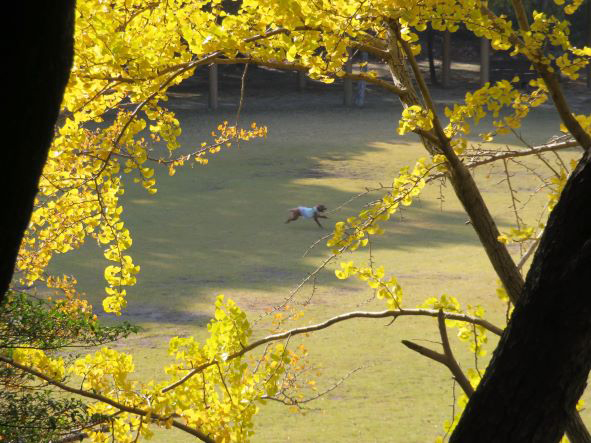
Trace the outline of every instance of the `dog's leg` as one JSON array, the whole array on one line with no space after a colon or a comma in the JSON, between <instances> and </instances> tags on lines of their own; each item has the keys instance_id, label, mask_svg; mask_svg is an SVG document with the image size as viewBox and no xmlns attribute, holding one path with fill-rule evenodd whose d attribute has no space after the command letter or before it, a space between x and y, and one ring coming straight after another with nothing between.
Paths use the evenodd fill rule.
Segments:
<instances>
[{"instance_id":1,"label":"dog's leg","mask_svg":"<svg viewBox=\"0 0 591 443\"><path fill-rule=\"evenodd\" d=\"M315 222L316 222L321 229L323 229L323 227L320 223L318 219L320 217L327 218L322 216L321 216L317 214L315 214L314 217Z\"/></svg>"},{"instance_id":2,"label":"dog's leg","mask_svg":"<svg viewBox=\"0 0 591 443\"><path fill-rule=\"evenodd\" d=\"M295 209L291 209L293 210L290 210L290 215L288 219L287 219L285 223L290 223L288 222L294 221L298 219L300 214L299 215L299 210Z\"/></svg>"}]
</instances>

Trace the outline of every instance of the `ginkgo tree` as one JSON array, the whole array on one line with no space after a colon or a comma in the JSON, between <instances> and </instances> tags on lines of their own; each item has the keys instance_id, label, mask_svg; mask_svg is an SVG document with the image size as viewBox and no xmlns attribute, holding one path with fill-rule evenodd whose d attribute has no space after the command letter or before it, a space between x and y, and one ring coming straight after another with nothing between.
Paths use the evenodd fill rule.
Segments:
<instances>
[{"instance_id":1,"label":"ginkgo tree","mask_svg":"<svg viewBox=\"0 0 591 443\"><path fill-rule=\"evenodd\" d=\"M204 441L248 441L253 433L253 417L267 398L296 400L306 366L305 348L289 348L291 337L318 331L353 318L427 316L435 318L443 345L443 354L405 340L407 347L446 366L464 391L460 411L471 396L465 417L445 425L453 441L558 441L566 429L571 441L588 441L589 435L575 408L590 367L588 305L578 292L571 296L577 300L559 312L570 328L551 330L552 342L542 340L545 322L531 323L532 311L544 316L558 304L561 286L575 292L589 262L589 198L591 135L591 115L572 114L557 74L576 80L591 58L591 48L571 44L568 18L537 11L527 14L521 0L511 1L517 22L495 13L481 0L386 1L382 0L269 0L217 1L79 0L76 7L74 61L32 214L16 260L13 288L5 305L21 318L39 310L17 294L42 284L65 295L48 303L49 319L72 318L55 344L44 335L24 334L25 339L3 343L1 356L14 399L20 391L47 386L84 401L63 406L79 418L51 424L48 440L81 435L96 441L134 441L151 436L153 426L178 428ZM232 300L219 296L205 342L189 338L173 338L169 345L170 362L163 368L167 381L132 380L133 356L105 347L76 359L55 353L78 330L93 332L79 342L102 344L126 335L131 329L102 330L89 305L76 294L74 278L46 274L52 256L78 248L90 237L102 247L106 261L104 311L118 314L125 309L127 288L134 285L140 267L127 252L133 239L123 220L120 198L125 191L122 174L129 174L149 193L158 192L153 168L165 167L172 176L177 168L190 163L206 164L208 157L236 142L266 135L267 128L251 122L245 128L222 121L207 140L198 140L190 154L176 154L181 127L176 115L166 107L167 89L193 75L196 68L211 64L254 64L301 72L327 83L343 77L366 81L397 96L403 105L398 134L417 133L426 149L425 156L399 172L383 196L347 220L337 222L328 242L329 256L323 263L338 262L337 279L362 279L385 303L385 311L344 313L319 324L293 328L281 321L275 334L256 340L246 315ZM431 298L416 308L404 305L402 287L384 266L362 266L341 257L348 252L362 249L383 231L380 225L422 193L422 189L439 180L449 180L501 282L497 292L515 316L506 332L485 319L482 307L464 307L453 297ZM464 101L439 113L415 57L421 52L417 34L428 27L455 32L460 26L491 41L493 48L528 58L536 75L527 91L517 89L521 79L503 80L467 93ZM470 170L493 162L519 167L518 157L538 158L537 174L549 190L550 224L526 222L515 207L516 226L507 233L499 232ZM515 132L531 110L550 99L561 117L563 136L544 144L513 151L496 149L490 144L497 135ZM475 354L484 353L487 332L504 336L482 384L480 372L460 369L449 344L448 329L453 327ZM353 50L367 51L389 69L391 80L380 78L375 72L349 73L343 68ZM579 161L563 162L559 172L549 166L543 155L578 146L584 154ZM472 128L489 115L495 129L475 134ZM512 241L525 245L516 264L506 245ZM583 0L561 4L563 14L575 14ZM519 368L509 388L501 384L512 364ZM556 268L546 286L540 286L540 269ZM524 287L524 263L536 251L531 273ZM536 359L547 343L563 352ZM155 155L150 148L156 142L166 146L167 156ZM553 238L565 238L562 249L556 247ZM532 352L502 352L522 346ZM559 198L565 186L568 192L566 204ZM286 303L280 303L273 310L286 310ZM530 334L512 332L525 330L534 325Z\"/></svg>"}]
</instances>

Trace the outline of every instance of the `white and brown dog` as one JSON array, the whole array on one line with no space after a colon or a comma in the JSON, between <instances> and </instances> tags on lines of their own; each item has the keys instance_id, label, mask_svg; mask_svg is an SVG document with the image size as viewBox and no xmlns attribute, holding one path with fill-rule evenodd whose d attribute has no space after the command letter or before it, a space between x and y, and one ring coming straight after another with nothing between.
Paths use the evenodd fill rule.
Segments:
<instances>
[{"instance_id":1,"label":"white and brown dog","mask_svg":"<svg viewBox=\"0 0 591 443\"><path fill-rule=\"evenodd\" d=\"M320 228L323 228L318 219L321 218L327 219L328 217L320 213L324 212L327 208L321 204L313 207L305 207L301 206L296 208L290 209L290 213L289 217L285 223L297 220L300 216L307 219L313 219L317 223Z\"/></svg>"}]
</instances>

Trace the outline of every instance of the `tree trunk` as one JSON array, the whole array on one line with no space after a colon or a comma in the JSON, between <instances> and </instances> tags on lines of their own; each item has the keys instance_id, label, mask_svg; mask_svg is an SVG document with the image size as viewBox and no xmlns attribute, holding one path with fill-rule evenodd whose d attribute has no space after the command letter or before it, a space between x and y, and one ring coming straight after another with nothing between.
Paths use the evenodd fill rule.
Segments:
<instances>
[{"instance_id":1,"label":"tree trunk","mask_svg":"<svg viewBox=\"0 0 591 443\"><path fill-rule=\"evenodd\" d=\"M439 84L437 77L434 59L434 31L430 25L427 31L427 49L429 68L431 86L432 85L438 86Z\"/></svg>"},{"instance_id":2,"label":"tree trunk","mask_svg":"<svg viewBox=\"0 0 591 443\"><path fill-rule=\"evenodd\" d=\"M490 81L490 45L489 40L484 37L480 39L480 87L484 86L486 83Z\"/></svg>"},{"instance_id":3,"label":"tree trunk","mask_svg":"<svg viewBox=\"0 0 591 443\"><path fill-rule=\"evenodd\" d=\"M305 91L306 87L306 76L305 72L301 71L297 71L297 83L298 91L302 92Z\"/></svg>"},{"instance_id":4,"label":"tree trunk","mask_svg":"<svg viewBox=\"0 0 591 443\"><path fill-rule=\"evenodd\" d=\"M451 77L451 32L447 30L443 32L442 53L442 73L441 71L442 79L442 86L447 89L450 85Z\"/></svg>"},{"instance_id":5,"label":"tree trunk","mask_svg":"<svg viewBox=\"0 0 591 443\"><path fill-rule=\"evenodd\" d=\"M74 0L51 0L40 5L36 2L14 2L17 12L9 19L18 25L18 32L14 33L10 43L14 55L7 57L12 67L6 71L10 77L6 83L16 96L9 102L8 117L3 127L14 135L12 142L4 148L4 157L0 165L0 188L2 192L2 205L3 215L0 219L0 302L2 301L12 278L17 255L23 235L31 216L35 196L38 190L38 181L47 156L64 91L69 75L73 58Z\"/></svg>"},{"instance_id":6,"label":"tree trunk","mask_svg":"<svg viewBox=\"0 0 591 443\"><path fill-rule=\"evenodd\" d=\"M358 107L363 107L365 103L366 89L366 80L358 80L355 97L355 105ZM362 51L360 55L360 61L361 65L360 70L361 73L367 73L368 69L367 62L368 64L368 54L366 51Z\"/></svg>"},{"instance_id":7,"label":"tree trunk","mask_svg":"<svg viewBox=\"0 0 591 443\"><path fill-rule=\"evenodd\" d=\"M559 202L552 213L527 277L522 295L481 382L468 404L450 440L451 443L524 442L558 442L564 433L569 417L585 387L591 364L591 290L589 276L591 266L591 154L588 150L568 181Z\"/></svg>"},{"instance_id":8,"label":"tree trunk","mask_svg":"<svg viewBox=\"0 0 591 443\"><path fill-rule=\"evenodd\" d=\"M351 78L344 78L343 83L344 87L344 91L343 102L345 106L352 106L353 102L353 83ZM344 69L346 73L350 74L352 73L353 61L351 56L351 52L349 50L349 58L345 64Z\"/></svg>"},{"instance_id":9,"label":"tree trunk","mask_svg":"<svg viewBox=\"0 0 591 443\"><path fill-rule=\"evenodd\" d=\"M218 65L214 63L209 65L208 78L209 93L208 98L208 105L210 109L214 110L218 110Z\"/></svg>"}]
</instances>

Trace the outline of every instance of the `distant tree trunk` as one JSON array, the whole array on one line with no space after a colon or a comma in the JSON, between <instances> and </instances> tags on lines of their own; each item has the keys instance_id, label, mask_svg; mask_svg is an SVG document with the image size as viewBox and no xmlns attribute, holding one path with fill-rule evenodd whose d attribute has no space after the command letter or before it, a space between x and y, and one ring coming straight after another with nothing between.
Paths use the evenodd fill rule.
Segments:
<instances>
[{"instance_id":1,"label":"distant tree trunk","mask_svg":"<svg viewBox=\"0 0 591 443\"><path fill-rule=\"evenodd\" d=\"M359 107L363 107L365 103L366 87L366 80L358 80L355 97L355 105ZM368 54L366 51L362 51L360 55L360 61L361 65L360 70L361 73L366 73L368 69L367 62L368 64Z\"/></svg>"},{"instance_id":2,"label":"distant tree trunk","mask_svg":"<svg viewBox=\"0 0 591 443\"><path fill-rule=\"evenodd\" d=\"M484 37L480 39L480 86L486 85L484 84L490 81L490 45L489 40Z\"/></svg>"},{"instance_id":3,"label":"distant tree trunk","mask_svg":"<svg viewBox=\"0 0 591 443\"><path fill-rule=\"evenodd\" d=\"M443 34L442 53L442 86L447 89L450 85L451 71L451 35L450 31L446 30Z\"/></svg>"},{"instance_id":4,"label":"distant tree trunk","mask_svg":"<svg viewBox=\"0 0 591 443\"><path fill-rule=\"evenodd\" d=\"M301 71L297 71L297 79L298 91L302 92L303 91L306 89L306 75L305 73Z\"/></svg>"},{"instance_id":5,"label":"distant tree trunk","mask_svg":"<svg viewBox=\"0 0 591 443\"><path fill-rule=\"evenodd\" d=\"M209 108L213 110L217 110L218 106L218 65L214 63L209 65L208 76L208 84L209 88L208 103Z\"/></svg>"},{"instance_id":6,"label":"distant tree trunk","mask_svg":"<svg viewBox=\"0 0 591 443\"><path fill-rule=\"evenodd\" d=\"M345 106L351 106L353 103L353 83L351 78L344 78L343 82L344 90L343 102ZM350 74L352 73L353 61L349 50L349 58L345 64L344 69L346 73Z\"/></svg>"},{"instance_id":7,"label":"distant tree trunk","mask_svg":"<svg viewBox=\"0 0 591 443\"><path fill-rule=\"evenodd\" d=\"M0 302L2 301L12 278L15 262L22 238L31 216L35 196L38 190L38 181L45 163L73 59L74 0L54 0L43 2L13 2L16 12L10 14L10 19L19 25L10 42L14 54L8 58L11 68L6 70L10 77L6 83L16 96L7 103L8 116L4 122L4 129L12 134L12 142L3 148L3 158L0 164L0 187L2 194L0 225Z\"/></svg>"},{"instance_id":8,"label":"distant tree trunk","mask_svg":"<svg viewBox=\"0 0 591 443\"><path fill-rule=\"evenodd\" d=\"M429 67L430 76L430 80L432 85L438 86L439 84L437 77L434 59L434 32L431 26L429 26L427 32L427 48Z\"/></svg>"},{"instance_id":9,"label":"distant tree trunk","mask_svg":"<svg viewBox=\"0 0 591 443\"><path fill-rule=\"evenodd\" d=\"M520 299L480 384L471 398L461 419L450 440L451 443L526 442L558 442L563 434L569 417L585 387L591 364L591 286L589 278L591 267L591 162L591 152L587 152L569 179L558 204L550 215L547 227L534 258Z\"/></svg>"}]
</instances>

